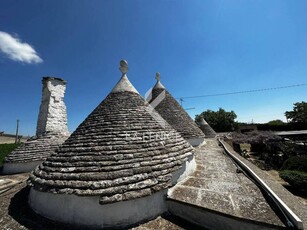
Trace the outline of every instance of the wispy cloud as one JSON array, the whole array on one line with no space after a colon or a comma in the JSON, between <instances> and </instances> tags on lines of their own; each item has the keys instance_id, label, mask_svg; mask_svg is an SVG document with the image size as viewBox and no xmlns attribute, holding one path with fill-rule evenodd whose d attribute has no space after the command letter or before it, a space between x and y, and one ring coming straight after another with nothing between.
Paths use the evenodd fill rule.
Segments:
<instances>
[{"instance_id":1,"label":"wispy cloud","mask_svg":"<svg viewBox=\"0 0 307 230\"><path fill-rule=\"evenodd\" d=\"M19 38L14 37L8 33L0 31L0 52L4 53L6 56L12 60L30 64L35 63L40 63L44 61L39 57L37 53L32 46L27 43L22 42Z\"/></svg>"}]
</instances>

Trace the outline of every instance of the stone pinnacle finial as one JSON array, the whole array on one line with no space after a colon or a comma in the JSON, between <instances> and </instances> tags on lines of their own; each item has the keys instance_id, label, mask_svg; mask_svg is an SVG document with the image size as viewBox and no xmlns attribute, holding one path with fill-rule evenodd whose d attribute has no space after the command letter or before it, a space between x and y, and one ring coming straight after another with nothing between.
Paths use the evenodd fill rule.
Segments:
<instances>
[{"instance_id":1,"label":"stone pinnacle finial","mask_svg":"<svg viewBox=\"0 0 307 230\"><path fill-rule=\"evenodd\" d=\"M128 62L125 60L121 60L120 63L120 68L119 69L122 73L124 76L128 71Z\"/></svg>"},{"instance_id":2,"label":"stone pinnacle finial","mask_svg":"<svg viewBox=\"0 0 307 230\"><path fill-rule=\"evenodd\" d=\"M152 88L155 89L157 88L164 89L166 88L161 84L160 80L161 76L160 78L160 73L158 72L157 71L155 79L158 81L156 83L155 86Z\"/></svg>"},{"instance_id":3,"label":"stone pinnacle finial","mask_svg":"<svg viewBox=\"0 0 307 230\"><path fill-rule=\"evenodd\" d=\"M157 81L160 81L160 77L161 79L160 74L158 71L156 74L156 77L155 77Z\"/></svg>"}]
</instances>

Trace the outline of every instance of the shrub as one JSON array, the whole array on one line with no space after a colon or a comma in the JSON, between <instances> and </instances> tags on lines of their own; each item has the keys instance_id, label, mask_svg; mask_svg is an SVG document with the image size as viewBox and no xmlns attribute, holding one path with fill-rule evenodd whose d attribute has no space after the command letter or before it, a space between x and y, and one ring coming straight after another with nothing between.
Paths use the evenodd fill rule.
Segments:
<instances>
[{"instance_id":1,"label":"shrub","mask_svg":"<svg viewBox=\"0 0 307 230\"><path fill-rule=\"evenodd\" d=\"M289 170L284 170L279 172L280 177L286 181L291 185L296 188L301 189L306 189L307 187L307 174L306 172Z\"/></svg>"},{"instance_id":2,"label":"shrub","mask_svg":"<svg viewBox=\"0 0 307 230\"><path fill-rule=\"evenodd\" d=\"M283 139L268 131L252 131L244 134L240 133L233 133L233 142L238 143L260 144L265 144L271 142L281 141Z\"/></svg>"},{"instance_id":3,"label":"shrub","mask_svg":"<svg viewBox=\"0 0 307 230\"><path fill-rule=\"evenodd\" d=\"M281 170L293 170L307 172L307 157L305 156L293 156L295 157L291 157L284 162L282 167Z\"/></svg>"}]
</instances>

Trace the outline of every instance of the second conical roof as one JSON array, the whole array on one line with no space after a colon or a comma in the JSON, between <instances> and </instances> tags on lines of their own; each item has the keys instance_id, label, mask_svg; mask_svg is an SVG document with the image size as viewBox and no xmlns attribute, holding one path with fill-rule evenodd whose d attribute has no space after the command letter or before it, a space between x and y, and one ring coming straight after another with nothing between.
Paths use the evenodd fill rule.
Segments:
<instances>
[{"instance_id":1,"label":"second conical roof","mask_svg":"<svg viewBox=\"0 0 307 230\"><path fill-rule=\"evenodd\" d=\"M149 103L154 105L157 112L175 129L186 139L190 139L204 137L203 133L192 119L188 114L182 107L165 88L160 81L160 76L157 72L157 82L153 88L151 92L151 97Z\"/></svg>"}]
</instances>

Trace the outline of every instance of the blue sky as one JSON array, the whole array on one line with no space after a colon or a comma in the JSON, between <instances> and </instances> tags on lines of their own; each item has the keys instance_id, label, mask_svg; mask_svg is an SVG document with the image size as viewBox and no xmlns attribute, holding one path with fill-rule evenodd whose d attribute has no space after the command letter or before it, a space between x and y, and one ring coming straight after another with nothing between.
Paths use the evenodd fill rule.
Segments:
<instances>
[{"instance_id":1,"label":"blue sky","mask_svg":"<svg viewBox=\"0 0 307 230\"><path fill-rule=\"evenodd\" d=\"M145 1L141 0L73 1L27 1L1 0L0 5L0 80L0 130L10 134L15 132L16 119L20 119L20 133L26 135L34 135L35 131L42 90L41 77L46 76L55 76L65 79L67 83L65 99L68 115L69 130L73 131L105 97L120 78L119 61L124 58L129 62L128 78L142 95L155 84L155 72L160 71L162 84L177 98L283 86L307 83L307 5L307 1L269 0L248 1L204 0L167 0ZM265 122L275 119L285 120L284 111L292 109L293 103L307 100L307 86L291 88L246 94L185 99L183 103L184 108L196 108L188 111L192 118L197 114L208 109L215 110L221 107L228 111L235 110L239 121L252 122Z\"/></svg>"}]
</instances>

